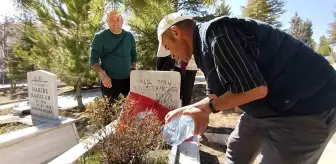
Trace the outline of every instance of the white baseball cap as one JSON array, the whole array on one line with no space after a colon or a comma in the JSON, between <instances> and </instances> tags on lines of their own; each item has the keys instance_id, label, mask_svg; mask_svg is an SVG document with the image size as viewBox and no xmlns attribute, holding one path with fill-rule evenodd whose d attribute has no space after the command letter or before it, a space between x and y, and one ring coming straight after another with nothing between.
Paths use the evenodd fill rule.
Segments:
<instances>
[{"instance_id":1,"label":"white baseball cap","mask_svg":"<svg viewBox=\"0 0 336 164\"><path fill-rule=\"evenodd\" d=\"M163 17L159 24L157 29L157 33L159 44L157 53L157 57L165 57L169 55L171 55L170 54L169 50L165 50L167 49L163 46L162 45L162 34L169 28L175 24L181 21L188 19L192 20L193 18L192 16L183 14L184 13L180 13L174 12L176 13L171 13Z\"/></svg>"}]
</instances>

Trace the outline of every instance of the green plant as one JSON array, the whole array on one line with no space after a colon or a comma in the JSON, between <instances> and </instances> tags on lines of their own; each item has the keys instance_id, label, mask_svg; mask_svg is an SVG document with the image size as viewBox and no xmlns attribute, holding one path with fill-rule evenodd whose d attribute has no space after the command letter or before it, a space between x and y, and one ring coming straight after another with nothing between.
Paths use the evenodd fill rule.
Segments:
<instances>
[{"instance_id":1,"label":"green plant","mask_svg":"<svg viewBox=\"0 0 336 164\"><path fill-rule=\"evenodd\" d=\"M2 124L0 126L0 135L5 134L11 132L12 132L26 128L30 127L31 126L22 123L16 122L12 122L14 123L10 123Z\"/></svg>"},{"instance_id":2,"label":"green plant","mask_svg":"<svg viewBox=\"0 0 336 164\"><path fill-rule=\"evenodd\" d=\"M154 160L159 161L167 160L161 154L162 158L154 159L150 154L150 152L158 150L162 144L162 136L160 132L161 127L161 123L154 112L149 112L150 109L146 110L144 115L141 118L135 117L134 111L138 108L137 104L140 103L127 99L122 99L116 102L111 106L106 99L100 98L96 98L93 103L89 104L87 108L87 112L89 118L90 132L96 132L102 129L101 134L107 137L103 138L99 136L95 137L100 141L95 148L101 153L103 163L109 164L114 163L124 164L129 163L138 164L147 163ZM118 120L118 123L114 124L114 132L108 135L105 126L114 120Z\"/></svg>"}]
</instances>

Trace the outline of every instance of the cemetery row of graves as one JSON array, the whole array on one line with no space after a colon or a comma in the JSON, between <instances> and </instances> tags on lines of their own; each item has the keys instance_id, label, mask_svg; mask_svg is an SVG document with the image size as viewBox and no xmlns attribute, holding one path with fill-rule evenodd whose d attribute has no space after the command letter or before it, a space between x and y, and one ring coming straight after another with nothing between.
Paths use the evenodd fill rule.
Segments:
<instances>
[{"instance_id":1,"label":"cemetery row of graves","mask_svg":"<svg viewBox=\"0 0 336 164\"><path fill-rule=\"evenodd\" d=\"M187 163L193 164L220 163L224 161L226 146L226 142L236 123L239 118L239 113L228 111L210 115L210 122L204 137L195 136L179 145L173 147L163 143L161 131L165 114L171 109L180 108L180 77L178 72L145 71L137 70L131 72L131 93L126 97L110 106L107 100L101 97L97 97L86 106L86 112L76 108L60 110L57 95L56 74L40 70L27 73L29 103L25 106L21 106L6 110L0 110L0 157L2 162L8 164L17 164L24 163L28 164L43 163L57 164L62 163L144 163ZM195 85L193 92L193 103L203 98L205 94L205 85ZM321 157L324 161L329 159Z\"/></svg>"},{"instance_id":2,"label":"cemetery row of graves","mask_svg":"<svg viewBox=\"0 0 336 164\"><path fill-rule=\"evenodd\" d=\"M144 71L133 71L131 74L131 91L129 96L119 102L109 106L106 99L97 97L94 101L87 105L86 111L81 113L75 109L71 109L72 113L67 110L59 110L58 106L57 91L57 78L55 74L41 70L29 72L27 78L29 103L25 106L16 107L10 110L8 114L0 117L1 124L13 125L17 127L6 131L0 137L0 154L2 161L9 164L24 163L87 163L167 163L170 161L174 161L178 158L186 162L199 163L198 140L196 136L190 141L184 143L175 148L162 143L161 127L164 123L164 116L170 109L174 109L180 106L180 75L176 72ZM139 119L139 114L147 113ZM85 124L77 123L83 121L84 119ZM153 112L146 112L149 110Z\"/></svg>"}]
</instances>

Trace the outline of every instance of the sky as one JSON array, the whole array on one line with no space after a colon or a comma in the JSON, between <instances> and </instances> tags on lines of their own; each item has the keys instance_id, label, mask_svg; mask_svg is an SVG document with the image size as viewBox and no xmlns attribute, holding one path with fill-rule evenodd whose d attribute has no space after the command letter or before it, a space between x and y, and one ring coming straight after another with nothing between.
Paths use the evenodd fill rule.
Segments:
<instances>
[{"instance_id":1,"label":"sky","mask_svg":"<svg viewBox=\"0 0 336 164\"><path fill-rule=\"evenodd\" d=\"M313 25L313 39L319 44L319 38L323 35L327 36L328 34L327 32L329 28L329 23L335 21L333 15L336 10L336 0L285 0L285 4L284 8L286 11L279 19L283 24L283 28L289 28L290 26L289 22L295 13L296 11L300 17L305 20L308 19L312 21ZM246 4L247 0L226 0L226 2L231 8L232 13L235 15L241 15L241 6Z\"/></svg>"},{"instance_id":2,"label":"sky","mask_svg":"<svg viewBox=\"0 0 336 164\"><path fill-rule=\"evenodd\" d=\"M285 0L286 2L284 9L287 11L281 16L280 20L283 24L283 28L289 28L289 22L294 13L298 12L299 16L304 19L310 19L313 24L313 39L319 44L319 37L323 35L328 35L326 31L330 28L328 24L334 21L333 12L336 11L336 0ZM2 21L4 15L12 15L15 13L15 9L13 5L12 0L0 0L0 21ZM226 0L227 4L231 7L232 13L235 15L241 15L241 6L245 4L248 0Z\"/></svg>"}]
</instances>

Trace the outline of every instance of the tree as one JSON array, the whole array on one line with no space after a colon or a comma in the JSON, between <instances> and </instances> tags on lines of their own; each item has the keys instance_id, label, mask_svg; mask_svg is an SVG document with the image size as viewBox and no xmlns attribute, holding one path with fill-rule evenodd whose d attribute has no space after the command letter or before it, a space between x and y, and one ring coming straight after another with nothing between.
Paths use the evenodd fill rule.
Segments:
<instances>
[{"instance_id":1,"label":"tree","mask_svg":"<svg viewBox=\"0 0 336 164\"><path fill-rule=\"evenodd\" d=\"M16 88L16 82L24 79L20 78L14 78L12 75L8 74L8 70L9 65L7 64L6 63L8 59L12 56L12 48L14 44L14 43L18 41L20 36L19 30L20 28L20 24L16 22L15 21L14 17L4 17L4 22L0 24L0 70L2 70L2 83L6 82L5 81L4 79L6 78L10 81L11 85L11 89L10 90L12 95L15 92ZM4 73L6 72L7 74Z\"/></svg>"},{"instance_id":2,"label":"tree","mask_svg":"<svg viewBox=\"0 0 336 164\"><path fill-rule=\"evenodd\" d=\"M29 39L33 41L33 47L29 49L29 55L25 56L38 68L55 72L60 80L75 87L76 91L76 96L79 108L83 109L85 108L82 102L81 89L83 83L94 83L98 81L97 75L91 68L89 64L89 45L95 33L102 28L101 20L104 13L105 0L71 0L53 1L49 0L45 1L35 0L25 1L24 5L25 9L31 11L37 19L38 24L27 28L26 33Z\"/></svg>"},{"instance_id":3,"label":"tree","mask_svg":"<svg viewBox=\"0 0 336 164\"><path fill-rule=\"evenodd\" d=\"M298 15L298 13L295 13L290 22L290 26L289 33L293 36L307 45L311 47L313 47L313 44L314 42L312 38L313 32L312 26L312 22L309 20L303 21Z\"/></svg>"},{"instance_id":4,"label":"tree","mask_svg":"<svg viewBox=\"0 0 336 164\"><path fill-rule=\"evenodd\" d=\"M328 56L332 51L332 49L328 42L327 38L323 35L323 36L320 37L319 47L317 52L323 56Z\"/></svg>"},{"instance_id":5,"label":"tree","mask_svg":"<svg viewBox=\"0 0 336 164\"><path fill-rule=\"evenodd\" d=\"M334 19L335 19L333 23L330 23L330 28L328 32L330 34L331 42L331 43L336 44L336 10L334 13Z\"/></svg>"},{"instance_id":6,"label":"tree","mask_svg":"<svg viewBox=\"0 0 336 164\"><path fill-rule=\"evenodd\" d=\"M213 13L209 13L204 15L198 16L197 15L194 19L200 22L202 22L210 20L215 18L216 17L227 15L231 15L232 14L231 11L231 7L224 2L226 1L223 1L218 5L215 4L214 7L215 8Z\"/></svg>"},{"instance_id":7,"label":"tree","mask_svg":"<svg viewBox=\"0 0 336 164\"><path fill-rule=\"evenodd\" d=\"M283 10L284 5L284 1L282 0L248 0L248 1L244 7L243 5L243 14L244 16L260 20L268 23L273 25L277 27L281 27L282 24L276 19L279 19L281 14L282 14L286 11Z\"/></svg>"},{"instance_id":8,"label":"tree","mask_svg":"<svg viewBox=\"0 0 336 164\"><path fill-rule=\"evenodd\" d=\"M183 0L161 1L144 0L140 1L135 1L135 3L126 3L125 5L129 10L130 15L127 20L128 24L131 28L131 29L135 34L137 49L137 66L142 69L155 69L157 46L158 48L157 31L157 26L162 17L167 14L176 11L186 11L192 13L204 14L205 12L202 10L212 1L191 1Z\"/></svg>"},{"instance_id":9,"label":"tree","mask_svg":"<svg viewBox=\"0 0 336 164\"><path fill-rule=\"evenodd\" d=\"M16 52L16 50L18 50L17 45L13 47L14 51L11 55L6 58L5 63L7 75L11 82L11 86L10 93L13 94L15 93L16 85L19 82L27 78L27 72L32 70L32 66L30 65L26 59L21 56L20 57L20 53L27 53L25 52Z\"/></svg>"},{"instance_id":10,"label":"tree","mask_svg":"<svg viewBox=\"0 0 336 164\"><path fill-rule=\"evenodd\" d=\"M217 16L229 15L233 14L231 12L231 8L227 3L226 5L225 1L223 1L217 6L216 4L215 9L214 15Z\"/></svg>"},{"instance_id":11,"label":"tree","mask_svg":"<svg viewBox=\"0 0 336 164\"><path fill-rule=\"evenodd\" d=\"M316 42L313 40L312 43L311 48L315 50L316 52L317 50L317 46L318 46Z\"/></svg>"}]
</instances>

